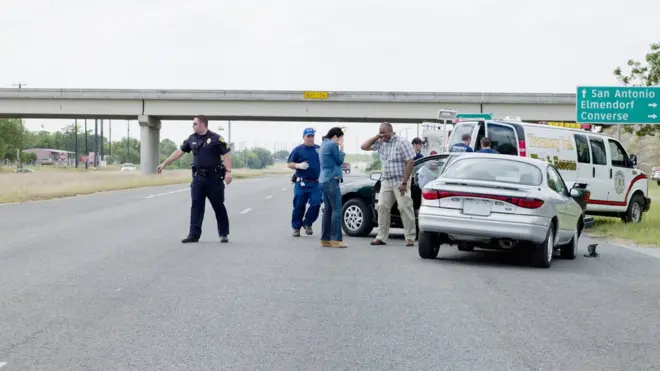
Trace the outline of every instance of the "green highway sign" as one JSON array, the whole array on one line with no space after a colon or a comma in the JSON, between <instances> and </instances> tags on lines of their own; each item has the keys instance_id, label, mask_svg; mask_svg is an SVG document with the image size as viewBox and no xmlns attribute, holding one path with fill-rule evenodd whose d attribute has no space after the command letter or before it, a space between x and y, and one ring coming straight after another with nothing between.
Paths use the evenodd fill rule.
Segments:
<instances>
[{"instance_id":1,"label":"green highway sign","mask_svg":"<svg viewBox=\"0 0 660 371\"><path fill-rule=\"evenodd\" d=\"M660 124L660 87L627 87L605 86L578 86L576 94L576 123L629 124Z\"/></svg>"}]
</instances>

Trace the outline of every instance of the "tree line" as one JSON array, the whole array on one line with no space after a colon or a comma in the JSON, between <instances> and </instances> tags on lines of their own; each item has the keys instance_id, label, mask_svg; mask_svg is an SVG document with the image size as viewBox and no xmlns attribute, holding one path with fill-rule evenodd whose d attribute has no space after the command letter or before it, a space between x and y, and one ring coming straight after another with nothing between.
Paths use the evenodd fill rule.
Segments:
<instances>
[{"instance_id":1,"label":"tree line","mask_svg":"<svg viewBox=\"0 0 660 371\"><path fill-rule=\"evenodd\" d=\"M77 135L74 124L56 132L40 131L31 131L26 129L21 119L0 119L0 162L31 164L36 161L36 154L26 152L22 150L37 148L76 152L76 145L79 157L86 156L88 152L94 152L97 147L99 156L103 154L110 164L134 163L132 164L140 164L140 141L134 138L123 138L119 140L110 141L108 137L98 135L95 139L93 130L88 130L86 136L83 128L78 125ZM284 162L288 158L289 152L285 150L278 151L274 153L264 148L257 147L231 151L231 155L233 166L239 168L262 169L272 165L276 162ZM162 162L180 146L168 138L160 141L160 161ZM189 168L192 163L192 154L188 153L171 165L175 168Z\"/></svg>"}]
</instances>

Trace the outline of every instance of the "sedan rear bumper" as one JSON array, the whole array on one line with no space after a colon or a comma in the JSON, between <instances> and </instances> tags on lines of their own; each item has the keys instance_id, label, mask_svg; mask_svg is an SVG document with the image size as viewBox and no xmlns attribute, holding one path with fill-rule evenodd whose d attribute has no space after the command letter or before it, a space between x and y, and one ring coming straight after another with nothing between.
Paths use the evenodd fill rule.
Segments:
<instances>
[{"instance_id":1,"label":"sedan rear bumper","mask_svg":"<svg viewBox=\"0 0 660 371\"><path fill-rule=\"evenodd\" d=\"M420 231L424 231L482 238L508 239L540 243L544 242L548 229L551 224L551 219L543 217L507 214L500 220L489 217L472 217L463 215L460 210L424 206L420 208L418 221Z\"/></svg>"}]
</instances>

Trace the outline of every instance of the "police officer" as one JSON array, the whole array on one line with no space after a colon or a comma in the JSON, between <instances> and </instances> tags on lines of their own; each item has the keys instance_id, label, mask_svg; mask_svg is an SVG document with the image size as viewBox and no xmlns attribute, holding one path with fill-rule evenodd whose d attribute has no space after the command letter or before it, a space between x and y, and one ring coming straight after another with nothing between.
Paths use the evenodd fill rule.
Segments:
<instances>
[{"instance_id":1,"label":"police officer","mask_svg":"<svg viewBox=\"0 0 660 371\"><path fill-rule=\"evenodd\" d=\"M187 153L193 152L191 195L192 199L189 234L181 243L189 243L198 242L201 235L201 230L205 209L205 201L208 197L216 216L218 232L222 243L228 243L229 226L228 215L224 203L224 193L225 183L230 184L232 179L231 172L231 158L227 155L230 151L229 145L220 135L208 130L208 120L204 115L194 116L193 125L194 134L190 135L176 151L157 168L157 172L161 173L164 168Z\"/></svg>"},{"instance_id":2,"label":"police officer","mask_svg":"<svg viewBox=\"0 0 660 371\"><path fill-rule=\"evenodd\" d=\"M320 146L315 144L315 130L312 128L305 128L303 134L304 143L294 148L290 154L287 162L288 168L296 170L295 179L292 218L291 222L294 237L300 237L300 228L304 228L307 235L313 235L312 225L317 220L322 202L322 197L320 185L318 181L320 173L320 162L318 153ZM309 203L309 207L305 211L307 203Z\"/></svg>"}]
</instances>

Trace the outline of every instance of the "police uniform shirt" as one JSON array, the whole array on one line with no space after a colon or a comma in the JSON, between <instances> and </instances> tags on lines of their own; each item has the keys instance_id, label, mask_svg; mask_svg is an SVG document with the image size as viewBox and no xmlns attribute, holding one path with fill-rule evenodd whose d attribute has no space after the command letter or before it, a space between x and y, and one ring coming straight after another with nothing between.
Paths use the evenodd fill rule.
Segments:
<instances>
[{"instance_id":1,"label":"police uniform shirt","mask_svg":"<svg viewBox=\"0 0 660 371\"><path fill-rule=\"evenodd\" d=\"M300 163L307 162L309 166L307 170L300 169L296 169L296 176L299 178L311 180L316 180L320 177L320 172L319 145L308 146L301 144L293 149L289 156L287 162Z\"/></svg>"},{"instance_id":2,"label":"police uniform shirt","mask_svg":"<svg viewBox=\"0 0 660 371\"><path fill-rule=\"evenodd\" d=\"M180 148L183 152L187 153L194 152L193 165L202 169L209 169L222 165L222 156L230 152L229 144L225 142L224 138L216 133L209 131L205 135L193 134L188 137L183 143Z\"/></svg>"},{"instance_id":3,"label":"police uniform shirt","mask_svg":"<svg viewBox=\"0 0 660 371\"><path fill-rule=\"evenodd\" d=\"M463 143L457 143L451 147L450 152L474 152L472 148Z\"/></svg>"}]
</instances>

